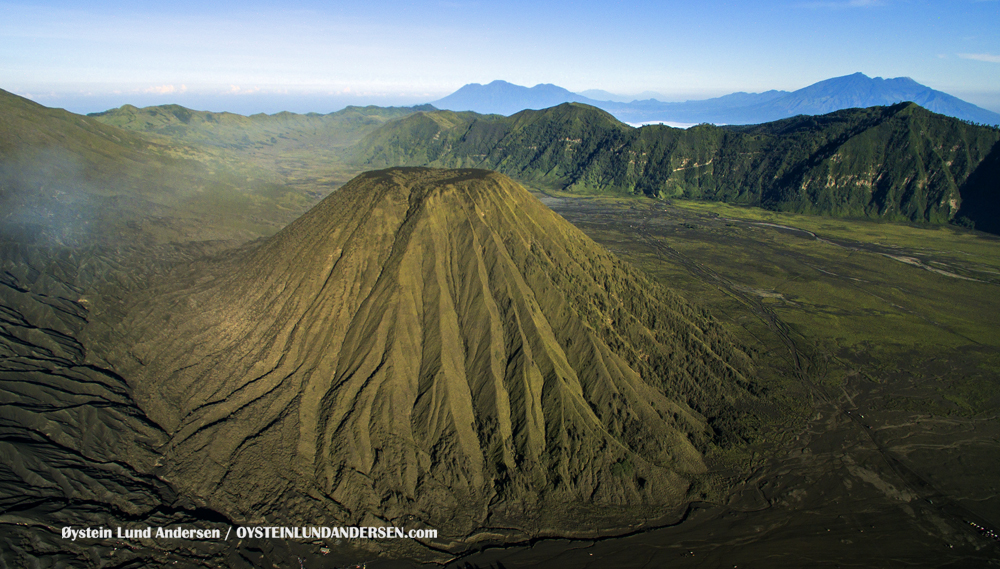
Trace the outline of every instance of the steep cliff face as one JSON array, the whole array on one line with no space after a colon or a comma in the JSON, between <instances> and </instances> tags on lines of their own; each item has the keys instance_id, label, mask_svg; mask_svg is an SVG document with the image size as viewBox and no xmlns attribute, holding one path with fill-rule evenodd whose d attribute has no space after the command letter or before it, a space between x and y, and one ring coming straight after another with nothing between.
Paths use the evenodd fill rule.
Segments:
<instances>
[{"instance_id":1,"label":"steep cliff face","mask_svg":"<svg viewBox=\"0 0 1000 569\"><path fill-rule=\"evenodd\" d=\"M490 523L517 523L574 531L587 526L587 519L563 517L567 507L599 514L602 507L678 505L687 498L692 481L705 472L704 452L740 439L739 429L720 419L753 401L750 361L712 319L606 252L503 175L479 170L390 169L361 175L263 245L230 259L195 268L136 302L122 326L130 339L113 356L143 409L170 433L161 461L164 477L239 518L300 516L358 522L380 519L397 523L418 520L457 537Z\"/></svg>"}]
</instances>

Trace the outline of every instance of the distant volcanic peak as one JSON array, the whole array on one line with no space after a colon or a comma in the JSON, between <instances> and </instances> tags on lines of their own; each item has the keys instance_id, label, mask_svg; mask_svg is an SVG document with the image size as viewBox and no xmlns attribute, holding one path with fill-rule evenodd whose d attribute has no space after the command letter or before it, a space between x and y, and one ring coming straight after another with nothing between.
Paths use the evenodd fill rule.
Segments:
<instances>
[{"instance_id":1,"label":"distant volcanic peak","mask_svg":"<svg viewBox=\"0 0 1000 569\"><path fill-rule=\"evenodd\" d=\"M256 250L224 269L229 274L190 294L187 309L165 301L132 324L156 330L134 349L147 364L131 371L144 406L174 434L169 453L175 472L201 493L228 502L219 507L248 508L232 487L235 473L260 468L260 453L280 455L278 479L331 496L341 516L375 511L386 517L419 514L429 521L446 504L470 506L471 518L483 520L489 502L524 503L556 498L594 504L665 504L683 500L690 476L706 470L697 445L709 444L712 436L704 416L686 403L707 397L738 398L747 367L721 351L737 352L708 320L607 253L505 176L488 171L400 168L362 174Z\"/></svg>"}]
</instances>

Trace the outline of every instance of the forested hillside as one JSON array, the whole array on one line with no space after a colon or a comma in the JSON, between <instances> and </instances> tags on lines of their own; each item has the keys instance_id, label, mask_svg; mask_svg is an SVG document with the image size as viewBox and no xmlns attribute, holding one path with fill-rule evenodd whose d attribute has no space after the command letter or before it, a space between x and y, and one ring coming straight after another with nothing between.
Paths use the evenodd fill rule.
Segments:
<instances>
[{"instance_id":1,"label":"forested hillside","mask_svg":"<svg viewBox=\"0 0 1000 569\"><path fill-rule=\"evenodd\" d=\"M1000 129L974 125L927 111L914 103L840 111L820 116L802 116L760 125L722 127L701 125L684 130L664 126L628 127L600 109L571 103L539 111L524 111L508 117L441 111L419 113L390 123L365 137L354 150L354 160L368 168L402 165L491 168L537 186L583 193L634 193L663 198L690 198L731 202L803 213L936 223L961 223L992 231L997 226L995 211L987 207L962 207L965 197L990 204L997 194L996 162Z\"/></svg>"}]
</instances>

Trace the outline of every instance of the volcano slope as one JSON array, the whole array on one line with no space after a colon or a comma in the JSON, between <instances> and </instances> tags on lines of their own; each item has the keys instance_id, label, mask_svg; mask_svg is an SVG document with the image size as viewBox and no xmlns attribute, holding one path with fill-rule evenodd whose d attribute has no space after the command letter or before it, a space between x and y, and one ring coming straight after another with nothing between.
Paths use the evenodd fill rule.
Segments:
<instances>
[{"instance_id":1,"label":"volcano slope","mask_svg":"<svg viewBox=\"0 0 1000 569\"><path fill-rule=\"evenodd\" d=\"M717 450L744 442L765 405L753 379L753 362L713 319L604 250L505 176L489 171L398 168L361 174L269 240L236 255L185 269L157 288L133 299L108 358L128 381L141 408L169 434L159 462L161 477L238 521L278 520L299 524L388 522L400 527L426 525L440 530L440 546L456 552L479 539L510 539L620 527L653 517L714 490L707 465Z\"/></svg>"}]
</instances>

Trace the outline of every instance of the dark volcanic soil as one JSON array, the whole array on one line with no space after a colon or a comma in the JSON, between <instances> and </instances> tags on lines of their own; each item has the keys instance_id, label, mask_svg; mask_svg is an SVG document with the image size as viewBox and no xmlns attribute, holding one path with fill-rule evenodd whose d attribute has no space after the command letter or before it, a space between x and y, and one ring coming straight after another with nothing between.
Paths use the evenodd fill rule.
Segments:
<instances>
[{"instance_id":1,"label":"dark volcanic soil","mask_svg":"<svg viewBox=\"0 0 1000 569\"><path fill-rule=\"evenodd\" d=\"M842 350L833 355L860 372L839 376L817 364L819 350L790 316L807 308L804 298L791 305L781 294L741 278L711 258L699 258L681 241L663 241L664 227L716 243L723 231L743 222L675 212L676 219L651 219L645 209L629 215L574 203L562 212L588 230L612 228L646 240L651 255L723 290L743 308L721 303L718 314L760 338L764 360L796 382L792 389L809 401L808 419L771 444L756 445L755 469L740 476L732 490L708 501L692 495L658 508L641 507L628 525L626 509L615 514L616 529L600 538L571 539L517 529L453 547L454 552L428 550L447 567L906 567L1000 567L1000 545L988 534L998 526L996 461L1000 459L1000 430L995 413L961 412L951 401L988 379L977 379L993 348L979 346L909 368L884 352ZM166 419L138 404L130 376L94 355L115 342L125 295L167 284L166 271L200 255L195 251L160 252L140 263L132 256L5 243L0 281L0 547L0 567L344 567L366 562L368 567L416 567L418 558L388 560L369 542L363 550L350 541L300 542L289 540L65 540L61 527L184 527L226 530L248 521L214 504L170 470L170 453L186 419ZM841 240L834 245L884 257L884 253L921 260L921 265L893 262L924 274L936 267L960 276L990 275L939 256ZM723 242L735 259L739 239L769 244L768 230L791 240L820 243L814 231L747 223L748 231ZM320 523L291 512L287 526ZM206 263L200 261L182 271L187 280ZM903 307L932 321L918 305ZM264 510L282 516L273 499ZM822 269L845 274L844 269L822 264ZM940 274L948 283L968 281ZM288 468L290 460L267 468ZM815 261L789 253L788 259Z\"/></svg>"}]
</instances>

